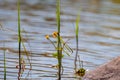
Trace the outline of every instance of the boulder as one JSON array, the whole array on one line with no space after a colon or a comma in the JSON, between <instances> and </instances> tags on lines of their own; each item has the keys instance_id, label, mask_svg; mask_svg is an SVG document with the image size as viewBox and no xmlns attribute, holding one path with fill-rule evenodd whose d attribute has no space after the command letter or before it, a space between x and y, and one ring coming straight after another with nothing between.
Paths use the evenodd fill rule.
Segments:
<instances>
[{"instance_id":1,"label":"boulder","mask_svg":"<svg viewBox=\"0 0 120 80\"><path fill-rule=\"evenodd\" d=\"M98 67L94 70L87 72L83 78L83 80L120 80L120 56L118 57L111 60L111 61L104 64Z\"/></svg>"}]
</instances>

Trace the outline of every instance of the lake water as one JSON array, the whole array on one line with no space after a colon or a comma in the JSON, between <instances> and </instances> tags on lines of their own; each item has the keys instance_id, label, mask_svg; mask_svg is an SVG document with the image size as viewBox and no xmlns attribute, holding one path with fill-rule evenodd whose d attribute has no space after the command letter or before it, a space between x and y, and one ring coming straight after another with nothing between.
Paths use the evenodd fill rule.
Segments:
<instances>
[{"instance_id":1,"label":"lake water","mask_svg":"<svg viewBox=\"0 0 120 80\"><path fill-rule=\"evenodd\" d=\"M76 47L75 32L75 24L76 18L78 13L80 13L80 21L79 25L80 29L79 36L79 54L82 61L83 59L84 68L90 70L94 69L98 66L120 55L120 7L119 0L62 0L61 5L61 35L66 42L69 38L70 39L67 44L74 50L74 53L70 56L65 55L63 59L64 75L62 76L62 80L74 80L75 75L73 75L74 73L74 59ZM56 79L57 69L53 68L52 66L56 65L58 60L54 59L51 54L55 52L54 47L49 41L45 39L45 35L48 34L52 35L52 32L57 31L56 18L56 5L55 7L56 1L54 0L27 0L25 1L23 0L21 4L21 23L22 35L24 39L24 43L27 49L31 54L32 70L29 72L30 67L26 56L23 55L24 58L26 62L26 68L22 75L23 78L28 78L25 80L54 80ZM18 52L17 31L17 8L15 0L0 0L0 23L3 27L0 32L0 80L3 80L4 70L4 54L3 54L5 49L6 51L6 59L7 73L6 71L7 76L7 80L17 80L18 73L18 69L16 69L16 65L18 65Z\"/></svg>"}]
</instances>

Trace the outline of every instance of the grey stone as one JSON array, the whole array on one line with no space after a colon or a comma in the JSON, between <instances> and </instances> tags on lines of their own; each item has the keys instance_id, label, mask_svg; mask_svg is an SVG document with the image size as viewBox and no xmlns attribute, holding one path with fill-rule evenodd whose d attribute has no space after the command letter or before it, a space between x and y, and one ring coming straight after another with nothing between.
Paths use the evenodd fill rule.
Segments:
<instances>
[{"instance_id":1,"label":"grey stone","mask_svg":"<svg viewBox=\"0 0 120 80\"><path fill-rule=\"evenodd\" d=\"M94 70L87 72L83 78L83 80L120 80L120 56L116 58L115 58L109 62L106 63L100 66Z\"/></svg>"}]
</instances>

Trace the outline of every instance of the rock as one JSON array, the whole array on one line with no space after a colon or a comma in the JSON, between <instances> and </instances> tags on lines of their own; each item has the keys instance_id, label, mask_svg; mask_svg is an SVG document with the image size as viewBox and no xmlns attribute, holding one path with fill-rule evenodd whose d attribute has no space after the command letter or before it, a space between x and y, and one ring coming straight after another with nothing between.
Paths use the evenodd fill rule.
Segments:
<instances>
[{"instance_id":1,"label":"rock","mask_svg":"<svg viewBox=\"0 0 120 80\"><path fill-rule=\"evenodd\" d=\"M120 80L120 56L116 58L115 58L109 62L105 64L104 64L92 71L87 72L83 78L83 80Z\"/></svg>"}]
</instances>

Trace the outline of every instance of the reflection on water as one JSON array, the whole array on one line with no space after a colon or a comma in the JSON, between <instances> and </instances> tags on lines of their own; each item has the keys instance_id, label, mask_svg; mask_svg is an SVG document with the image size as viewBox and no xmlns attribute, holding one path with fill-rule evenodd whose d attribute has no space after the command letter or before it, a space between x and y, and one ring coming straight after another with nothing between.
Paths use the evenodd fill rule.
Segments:
<instances>
[{"instance_id":1,"label":"reflection on water","mask_svg":"<svg viewBox=\"0 0 120 80\"><path fill-rule=\"evenodd\" d=\"M84 67L87 69L93 69L99 65L113 58L114 57L119 56L120 49L120 30L120 9L119 0L67 0L61 2L62 6L61 7L61 35L63 36L64 40L70 39L69 43L68 44L74 51L75 54L75 33L74 29L76 16L81 8L81 15L80 13L81 20L79 26L80 24L79 45L79 53L81 56L81 58L84 62ZM24 42L27 49L32 55L32 64L33 66L31 72L29 69L30 67L26 57L23 55L26 61L26 70L23 72L22 77L25 78L25 77L29 79L32 78L36 80L38 79L47 80L51 80L51 79L55 80L57 71L57 70L51 67L56 64L58 64L57 63L56 59L52 58L52 54L54 51L54 47L43 37L47 34L50 34L57 29L56 26L55 4L55 0L26 0L26 2L23 1L21 7L22 11L21 12L21 21L22 29L25 28L22 32ZM6 50L6 56L7 74L7 78L11 79L12 80L16 80L17 78L18 69L15 68L18 63L18 54L17 31L17 16L16 5L15 0L0 0L0 24L2 24L5 30L1 30L0 33L0 79L3 79L3 70L4 72L3 65L3 50ZM61 80L74 80L72 79L76 76L73 76L74 62L73 64L74 58L74 54L72 54L70 58L66 56L63 60L64 72L63 79ZM3 47L3 42L5 42L5 47ZM29 76L28 74L29 71Z\"/></svg>"}]
</instances>

